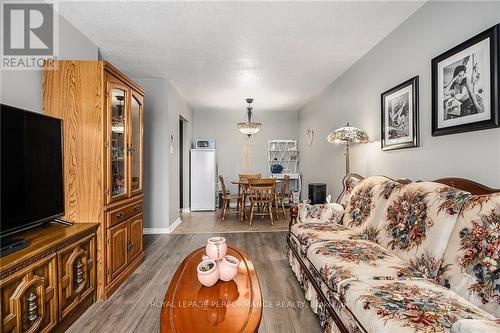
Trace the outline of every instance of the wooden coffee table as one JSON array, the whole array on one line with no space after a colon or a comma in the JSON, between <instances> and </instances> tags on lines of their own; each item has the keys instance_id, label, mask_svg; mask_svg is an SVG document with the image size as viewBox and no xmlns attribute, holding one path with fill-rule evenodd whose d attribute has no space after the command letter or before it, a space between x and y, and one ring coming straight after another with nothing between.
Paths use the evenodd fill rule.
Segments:
<instances>
[{"instance_id":1,"label":"wooden coffee table","mask_svg":"<svg viewBox=\"0 0 500 333\"><path fill-rule=\"evenodd\" d=\"M170 284L163 302L160 321L161 332L196 333L224 332L253 333L258 331L262 315L262 297L259 282L252 262L244 252L234 247L228 247L227 254L234 256L240 260L238 275L232 281L224 282L220 280L213 286L208 288L201 285L197 279L197 266L205 253L205 248L198 249L187 256L178 268Z\"/></svg>"}]
</instances>

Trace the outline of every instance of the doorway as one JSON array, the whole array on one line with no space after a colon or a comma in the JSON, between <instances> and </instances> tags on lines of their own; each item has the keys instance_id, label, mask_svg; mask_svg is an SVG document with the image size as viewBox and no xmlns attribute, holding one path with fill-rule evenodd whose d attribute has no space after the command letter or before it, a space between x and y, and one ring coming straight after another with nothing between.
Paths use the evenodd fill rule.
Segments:
<instances>
[{"instance_id":1,"label":"doorway","mask_svg":"<svg viewBox=\"0 0 500 333\"><path fill-rule=\"evenodd\" d=\"M183 205L184 199L184 193L183 189L184 185L184 134L184 122L182 117L179 117L179 197L180 203L179 201L180 206L179 206L181 210L185 207Z\"/></svg>"}]
</instances>

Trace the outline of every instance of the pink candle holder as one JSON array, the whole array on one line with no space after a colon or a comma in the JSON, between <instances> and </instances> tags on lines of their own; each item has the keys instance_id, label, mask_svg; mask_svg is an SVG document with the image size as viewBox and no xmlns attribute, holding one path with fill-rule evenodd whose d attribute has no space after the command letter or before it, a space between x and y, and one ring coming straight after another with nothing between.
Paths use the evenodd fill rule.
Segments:
<instances>
[{"instance_id":1,"label":"pink candle holder","mask_svg":"<svg viewBox=\"0 0 500 333\"><path fill-rule=\"evenodd\" d=\"M212 237L207 240L206 250L206 254L210 257L210 259L216 260L220 260L226 255L227 251L227 246L225 238L221 237Z\"/></svg>"},{"instance_id":2,"label":"pink candle holder","mask_svg":"<svg viewBox=\"0 0 500 333\"><path fill-rule=\"evenodd\" d=\"M230 255L226 255L218 264L218 268L220 273L220 277L219 278L223 281L227 281L225 282L232 280L238 273L238 268L240 263L238 259Z\"/></svg>"},{"instance_id":3,"label":"pink candle holder","mask_svg":"<svg viewBox=\"0 0 500 333\"><path fill-rule=\"evenodd\" d=\"M197 276L200 283L206 287L210 287L214 285L219 279L220 274L217 265L215 261L210 259L211 260L205 260L200 263L197 267Z\"/></svg>"}]
</instances>

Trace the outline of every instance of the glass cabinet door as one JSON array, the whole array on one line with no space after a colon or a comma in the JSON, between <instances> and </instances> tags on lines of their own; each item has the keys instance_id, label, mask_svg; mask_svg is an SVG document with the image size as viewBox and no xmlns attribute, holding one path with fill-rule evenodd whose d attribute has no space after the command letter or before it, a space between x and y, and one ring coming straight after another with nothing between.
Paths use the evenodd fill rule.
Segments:
<instances>
[{"instance_id":1,"label":"glass cabinet door","mask_svg":"<svg viewBox=\"0 0 500 333\"><path fill-rule=\"evenodd\" d=\"M109 110L108 119L110 126L108 126L109 135L108 138L109 169L108 190L108 202L112 202L128 196L127 181L127 156L127 123L128 93L127 88L116 84L111 84L111 86L108 106Z\"/></svg>"},{"instance_id":2,"label":"glass cabinet door","mask_svg":"<svg viewBox=\"0 0 500 333\"><path fill-rule=\"evenodd\" d=\"M143 181L142 177L143 169L142 163L143 157L143 96L132 92L130 111L130 142L129 146L130 156L130 170L131 176L130 181L131 189L131 193L134 194L141 192L143 188Z\"/></svg>"}]
</instances>

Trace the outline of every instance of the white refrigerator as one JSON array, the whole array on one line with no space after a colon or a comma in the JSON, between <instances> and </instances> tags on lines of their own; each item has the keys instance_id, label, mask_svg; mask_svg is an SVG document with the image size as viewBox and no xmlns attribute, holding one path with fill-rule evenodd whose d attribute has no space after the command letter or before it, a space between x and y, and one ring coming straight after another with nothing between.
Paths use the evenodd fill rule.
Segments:
<instances>
[{"instance_id":1,"label":"white refrigerator","mask_svg":"<svg viewBox=\"0 0 500 333\"><path fill-rule=\"evenodd\" d=\"M191 211L215 211L216 205L217 177L216 150L214 149L191 149L191 160L190 167L191 175L190 190L191 200L190 207Z\"/></svg>"}]
</instances>

